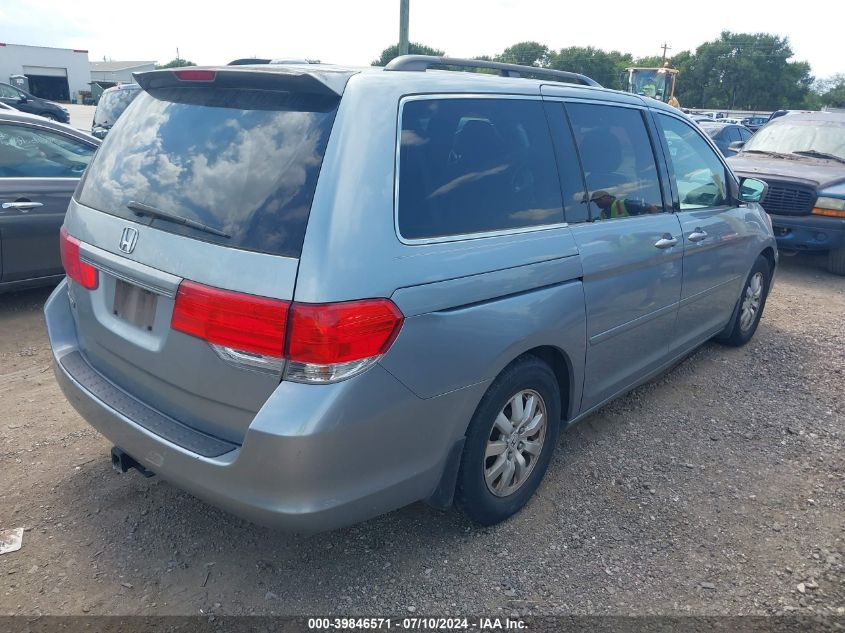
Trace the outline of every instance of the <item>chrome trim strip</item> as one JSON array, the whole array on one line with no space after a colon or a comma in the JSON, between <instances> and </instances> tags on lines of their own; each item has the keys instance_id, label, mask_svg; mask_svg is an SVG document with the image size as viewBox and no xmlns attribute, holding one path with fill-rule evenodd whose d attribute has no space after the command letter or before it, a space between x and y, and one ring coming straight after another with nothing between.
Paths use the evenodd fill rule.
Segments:
<instances>
[{"instance_id":1,"label":"chrome trim strip","mask_svg":"<svg viewBox=\"0 0 845 633\"><path fill-rule=\"evenodd\" d=\"M80 243L80 259L105 273L154 293L173 299L175 296L182 279L176 276L140 263L116 255L85 242Z\"/></svg>"},{"instance_id":2,"label":"chrome trim strip","mask_svg":"<svg viewBox=\"0 0 845 633\"><path fill-rule=\"evenodd\" d=\"M394 228L396 236L401 243L409 246L463 241L521 234L552 229L569 227L568 223L564 222L475 233L426 238L406 238L402 236L398 223L399 201L400 154L401 149L402 117L405 103L415 101L450 99L512 99L536 101L543 101L543 95L517 94L475 93L432 93L406 96L400 100L399 106L395 153L394 192Z\"/></svg>"}]
</instances>

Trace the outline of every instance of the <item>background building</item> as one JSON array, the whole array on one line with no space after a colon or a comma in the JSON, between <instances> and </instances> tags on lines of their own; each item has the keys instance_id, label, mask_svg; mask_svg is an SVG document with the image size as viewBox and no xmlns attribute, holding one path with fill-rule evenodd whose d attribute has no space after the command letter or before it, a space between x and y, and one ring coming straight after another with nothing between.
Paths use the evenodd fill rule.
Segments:
<instances>
[{"instance_id":1,"label":"background building","mask_svg":"<svg viewBox=\"0 0 845 633\"><path fill-rule=\"evenodd\" d=\"M132 72L139 72L150 71L155 69L155 61L92 61L90 64L90 81L99 83L104 82L108 82L113 84L120 83L133 83Z\"/></svg>"},{"instance_id":2,"label":"background building","mask_svg":"<svg viewBox=\"0 0 845 633\"><path fill-rule=\"evenodd\" d=\"M76 99L79 92L90 90L91 75L87 50L57 48L12 44L0 43L0 82L11 83L11 76L25 76L26 80L23 88L36 96L55 101L70 101L72 96Z\"/></svg>"}]
</instances>

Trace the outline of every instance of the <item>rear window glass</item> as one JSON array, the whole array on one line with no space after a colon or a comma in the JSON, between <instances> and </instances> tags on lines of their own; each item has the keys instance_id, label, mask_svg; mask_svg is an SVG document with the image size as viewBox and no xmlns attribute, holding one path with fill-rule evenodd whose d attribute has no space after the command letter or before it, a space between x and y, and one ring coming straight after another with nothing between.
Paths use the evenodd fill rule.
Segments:
<instances>
[{"instance_id":1,"label":"rear window glass","mask_svg":"<svg viewBox=\"0 0 845 633\"><path fill-rule=\"evenodd\" d=\"M406 102L403 108L399 167L398 222L401 235L409 239L432 238L546 225L563 222L563 211L556 165L545 115L540 101L513 99L431 99Z\"/></svg>"},{"instance_id":2,"label":"rear window glass","mask_svg":"<svg viewBox=\"0 0 845 633\"><path fill-rule=\"evenodd\" d=\"M144 92L132 102L105 140L77 192L79 203L125 218L150 222L154 228L232 247L294 257L300 255L314 190L339 100L333 97L261 90L224 90L207 87L156 90L155 96ZM138 216L126 206L133 201L227 234L228 238L166 220Z\"/></svg>"},{"instance_id":3,"label":"rear window glass","mask_svg":"<svg viewBox=\"0 0 845 633\"><path fill-rule=\"evenodd\" d=\"M94 126L111 126L140 92L140 88L125 88L123 89L103 92L95 111L94 120Z\"/></svg>"}]
</instances>

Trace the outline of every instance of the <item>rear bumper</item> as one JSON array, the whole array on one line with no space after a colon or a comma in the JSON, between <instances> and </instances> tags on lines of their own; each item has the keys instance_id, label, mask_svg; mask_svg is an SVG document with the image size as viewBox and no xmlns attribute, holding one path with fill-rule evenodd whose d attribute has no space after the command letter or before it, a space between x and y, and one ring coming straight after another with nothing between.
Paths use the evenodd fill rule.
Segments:
<instances>
[{"instance_id":1,"label":"rear bumper","mask_svg":"<svg viewBox=\"0 0 845 633\"><path fill-rule=\"evenodd\" d=\"M282 382L251 423L242 444L216 457L206 457L166 439L130 418L132 407L118 406L116 398L133 398L112 384L94 389L78 360L69 364L68 358L85 358L78 345L65 281L53 293L44 308L57 380L71 404L92 426L145 467L184 490L250 521L297 532L313 532L331 529L358 522L431 496L438 486L452 446L459 440L486 386L481 384L430 399L419 399L378 364L354 379L332 385L306 385ZM117 390L109 396L103 389Z\"/></svg>"},{"instance_id":2,"label":"rear bumper","mask_svg":"<svg viewBox=\"0 0 845 633\"><path fill-rule=\"evenodd\" d=\"M825 251L845 247L845 219L811 215L803 216L771 215L775 236L780 250Z\"/></svg>"}]
</instances>

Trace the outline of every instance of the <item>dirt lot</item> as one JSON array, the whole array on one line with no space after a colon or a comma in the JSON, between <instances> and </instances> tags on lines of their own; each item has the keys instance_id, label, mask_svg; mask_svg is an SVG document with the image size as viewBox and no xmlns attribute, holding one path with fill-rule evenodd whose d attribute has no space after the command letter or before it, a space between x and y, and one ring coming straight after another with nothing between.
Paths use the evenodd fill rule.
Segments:
<instances>
[{"instance_id":1,"label":"dirt lot","mask_svg":"<svg viewBox=\"0 0 845 633\"><path fill-rule=\"evenodd\" d=\"M471 614L765 614L812 610L825 614L845 614L845 397L845 279L826 274L814 258L785 258L756 339L739 351L709 344L664 377L633 392L564 434L546 481L525 512L491 530L473 527L454 512L438 512L420 503L350 529L308 537L289 536L253 526L206 505L160 480L113 473L108 458L109 444L79 418L54 384L40 309L49 292L35 291L0 297L0 432L0 527L26 527L22 550L0 557L0 614Z\"/></svg>"}]
</instances>

